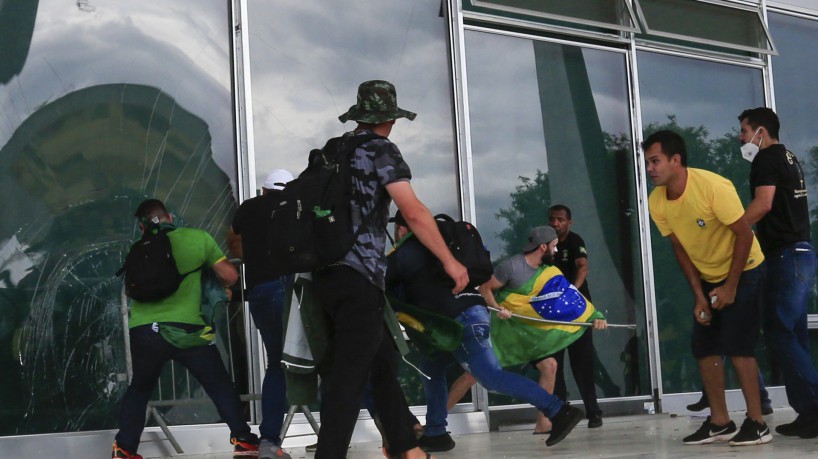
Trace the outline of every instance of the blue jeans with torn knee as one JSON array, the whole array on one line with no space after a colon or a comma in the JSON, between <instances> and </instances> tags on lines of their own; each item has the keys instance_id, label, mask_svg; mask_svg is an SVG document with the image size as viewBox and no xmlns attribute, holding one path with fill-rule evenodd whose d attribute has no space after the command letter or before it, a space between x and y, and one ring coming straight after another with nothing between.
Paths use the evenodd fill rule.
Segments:
<instances>
[{"instance_id":1,"label":"blue jeans with torn knee","mask_svg":"<svg viewBox=\"0 0 818 459\"><path fill-rule=\"evenodd\" d=\"M550 418L556 415L563 406L562 401L542 388L534 381L524 376L501 369L493 349L490 337L490 317L486 306L478 305L467 309L455 319L464 326L463 335L460 346L452 353L459 363L476 378L479 383L489 391L504 394L529 403L534 406ZM435 382L427 381L427 415L424 433L429 436L441 435L446 432L446 416L447 390L444 370L446 362L444 359L433 363L431 367L438 370L429 375ZM431 368L424 365L425 370Z\"/></svg>"},{"instance_id":2,"label":"blue jeans with torn knee","mask_svg":"<svg viewBox=\"0 0 818 459\"><path fill-rule=\"evenodd\" d=\"M782 372L789 404L798 414L818 415L818 372L812 363L807 324L807 302L815 280L816 266L816 254L811 244L807 242L798 242L765 253L768 268L764 296L763 321L766 340L773 353L773 357L780 365Z\"/></svg>"}]
</instances>

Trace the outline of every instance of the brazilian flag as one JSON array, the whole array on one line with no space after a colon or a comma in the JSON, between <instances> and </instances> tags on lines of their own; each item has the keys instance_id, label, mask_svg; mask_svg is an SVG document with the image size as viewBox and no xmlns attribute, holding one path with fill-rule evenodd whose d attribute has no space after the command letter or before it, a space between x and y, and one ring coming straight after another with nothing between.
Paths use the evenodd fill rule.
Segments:
<instances>
[{"instance_id":1,"label":"brazilian flag","mask_svg":"<svg viewBox=\"0 0 818 459\"><path fill-rule=\"evenodd\" d=\"M430 355L439 350L451 352L458 348L461 342L463 333L463 325L450 318L402 301L393 296L388 296L388 301L395 310L399 322L403 325L408 337L424 354Z\"/></svg>"},{"instance_id":2,"label":"brazilian flag","mask_svg":"<svg viewBox=\"0 0 818 459\"><path fill-rule=\"evenodd\" d=\"M515 314L531 318L580 323L591 322L604 317L562 274L557 267L543 265L537 271L525 284L516 289L501 289L494 295L498 304ZM578 339L587 327L579 326L550 324L514 317L504 320L492 315L491 324L491 338L495 352L501 365L505 367L527 363L544 357L565 348Z\"/></svg>"}]
</instances>

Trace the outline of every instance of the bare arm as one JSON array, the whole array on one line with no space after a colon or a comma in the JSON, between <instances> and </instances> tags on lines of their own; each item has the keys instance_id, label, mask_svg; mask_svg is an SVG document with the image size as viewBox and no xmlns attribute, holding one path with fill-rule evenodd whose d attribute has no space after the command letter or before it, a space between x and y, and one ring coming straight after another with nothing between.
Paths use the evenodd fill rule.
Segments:
<instances>
[{"instance_id":1,"label":"bare arm","mask_svg":"<svg viewBox=\"0 0 818 459\"><path fill-rule=\"evenodd\" d=\"M227 241L228 249L231 255L237 258L243 258L242 236L240 234L236 234L231 226L228 230L227 237Z\"/></svg>"},{"instance_id":2,"label":"bare arm","mask_svg":"<svg viewBox=\"0 0 818 459\"><path fill-rule=\"evenodd\" d=\"M729 227L736 237L728 276L723 285L709 292L710 297L716 297L715 301L711 306L715 309L721 309L733 303L735 299L736 292L740 277L746 265L753 241L754 236L746 217L742 216L741 218L729 226Z\"/></svg>"},{"instance_id":3,"label":"bare arm","mask_svg":"<svg viewBox=\"0 0 818 459\"><path fill-rule=\"evenodd\" d=\"M746 208L745 215L749 225L754 225L759 221L771 210L774 196L775 194L775 186L760 186L755 188L754 198Z\"/></svg>"},{"instance_id":4,"label":"bare arm","mask_svg":"<svg viewBox=\"0 0 818 459\"><path fill-rule=\"evenodd\" d=\"M700 274L682 245L676 236L672 233L668 236L672 244L675 256L680 267L687 280L694 295L694 308L693 313L696 320L705 325L709 324L709 318L711 314L709 303L701 289ZM702 312L706 314L707 319L700 316Z\"/></svg>"},{"instance_id":5,"label":"bare arm","mask_svg":"<svg viewBox=\"0 0 818 459\"><path fill-rule=\"evenodd\" d=\"M211 266L224 287L229 287L236 283L238 279L238 273L236 269L227 259L224 259Z\"/></svg>"},{"instance_id":6,"label":"bare arm","mask_svg":"<svg viewBox=\"0 0 818 459\"><path fill-rule=\"evenodd\" d=\"M432 252L441 262L446 272L455 282L455 286L452 292L456 294L463 290L468 284L468 273L466 269L452 254L447 247L429 210L417 197L409 182L393 182L385 187L401 212L409 227L422 244Z\"/></svg>"},{"instance_id":7,"label":"bare arm","mask_svg":"<svg viewBox=\"0 0 818 459\"><path fill-rule=\"evenodd\" d=\"M511 311L498 305L494 297L493 292L504 286L493 274L490 279L479 287L479 290L489 307L497 309L499 318L504 319L511 317Z\"/></svg>"},{"instance_id":8,"label":"bare arm","mask_svg":"<svg viewBox=\"0 0 818 459\"><path fill-rule=\"evenodd\" d=\"M576 277L574 280L575 287L580 288L584 284L586 279L589 272L589 266L587 258L578 258L574 261L577 268Z\"/></svg>"}]
</instances>

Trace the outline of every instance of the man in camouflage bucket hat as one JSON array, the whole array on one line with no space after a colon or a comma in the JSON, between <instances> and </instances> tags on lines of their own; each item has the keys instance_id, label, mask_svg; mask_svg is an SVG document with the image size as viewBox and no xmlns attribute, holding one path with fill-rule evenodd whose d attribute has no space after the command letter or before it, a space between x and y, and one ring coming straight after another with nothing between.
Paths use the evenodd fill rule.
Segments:
<instances>
[{"instance_id":1,"label":"man in camouflage bucket hat","mask_svg":"<svg viewBox=\"0 0 818 459\"><path fill-rule=\"evenodd\" d=\"M386 228L390 203L393 199L410 228L418 238L442 263L447 273L455 282L454 294L462 291L468 283L467 269L456 260L448 249L429 210L416 196L410 183L411 173L397 146L388 139L397 118L415 119L415 114L398 108L394 86L387 81L366 81L359 86L357 104L338 118L343 122L353 120L358 122L357 127L343 136L342 143L356 136L370 136L350 156L350 172L353 190L351 208L353 230L358 236L351 250L337 262L314 273L318 299L329 320L332 366L325 380L326 393L322 400L321 420L316 459L336 459L346 457L365 388L370 383L375 408L382 423L389 456L410 459L432 458L420 449L413 429L414 421L397 378L398 355L384 321L385 296Z\"/></svg>"},{"instance_id":2,"label":"man in camouflage bucket hat","mask_svg":"<svg viewBox=\"0 0 818 459\"><path fill-rule=\"evenodd\" d=\"M357 104L353 106L345 113L339 116L339 120L343 123L349 120L372 124L382 123L400 118L415 119L416 114L398 107L395 87L391 83L381 80L371 80L360 84L358 89Z\"/></svg>"}]
</instances>

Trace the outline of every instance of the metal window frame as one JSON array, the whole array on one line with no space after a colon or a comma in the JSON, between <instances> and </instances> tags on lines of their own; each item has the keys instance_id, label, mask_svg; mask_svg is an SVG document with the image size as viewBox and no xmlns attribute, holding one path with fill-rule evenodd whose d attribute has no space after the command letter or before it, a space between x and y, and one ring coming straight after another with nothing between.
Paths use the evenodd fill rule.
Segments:
<instances>
[{"instance_id":1,"label":"metal window frame","mask_svg":"<svg viewBox=\"0 0 818 459\"><path fill-rule=\"evenodd\" d=\"M609 39L610 45L591 44L575 40L548 37L517 31L500 30L490 25L468 24L461 22L458 29L452 32L458 39L453 45L452 59L455 78L455 94L462 103L456 105L458 134L461 143L458 147L462 176L467 183L469 191L473 189L473 166L469 117L468 87L465 57L465 31L471 31L572 46L622 54L625 60L625 66L628 96L628 107L631 117L633 159L637 186L636 202L640 209L638 226L639 242L643 248L641 264L645 314L645 327L647 335L649 375L651 387L650 394L609 399L625 403L640 403L660 400L662 392L655 300L653 289L652 252L650 248L649 217L647 211L647 198L644 168L639 167L637 133L641 131L641 120L636 103L638 96L634 91L636 79L632 72L635 67L632 45L628 48L616 48L617 43L632 43L632 40L616 39ZM494 406L488 405L488 393L481 387L475 402L478 409L486 412L487 418L492 410L529 409L527 404ZM471 221L478 225L474 192L466 193ZM494 25L507 23L505 18L491 17ZM460 8L460 20L468 19L470 15L466 15ZM450 0L450 3L460 4L459 0ZM580 34L587 38L590 34Z\"/></svg>"},{"instance_id":2,"label":"metal window frame","mask_svg":"<svg viewBox=\"0 0 818 459\"><path fill-rule=\"evenodd\" d=\"M466 0L473 6L511 13L537 17L601 28L615 30L623 32L639 32L638 21L633 8L628 0L618 0L627 10L630 20L633 25L632 27L621 25L556 14L504 5L499 5L489 0Z\"/></svg>"},{"instance_id":3,"label":"metal window frame","mask_svg":"<svg viewBox=\"0 0 818 459\"><path fill-rule=\"evenodd\" d=\"M770 49L748 46L715 40L700 38L695 36L665 32L651 28L641 5L640 0L633 0L636 6L637 11L645 30L645 34L654 36L679 40L711 46L716 46L724 48L761 54L766 55L777 55L778 51L773 41L769 30L762 14L763 9L762 5L754 7L736 3L729 3L719 0L695 0L699 3L704 3L729 9L736 10L740 10L756 14L759 23L770 46Z\"/></svg>"}]
</instances>

